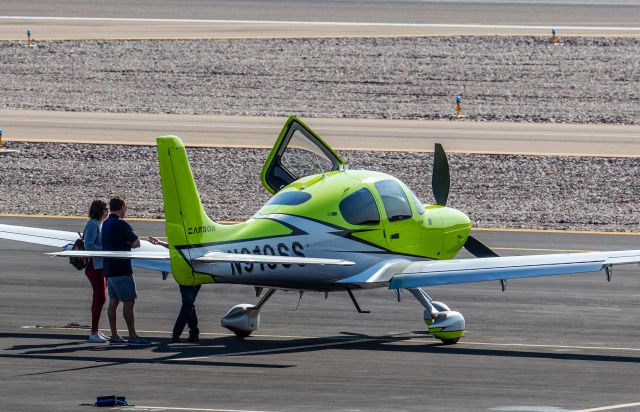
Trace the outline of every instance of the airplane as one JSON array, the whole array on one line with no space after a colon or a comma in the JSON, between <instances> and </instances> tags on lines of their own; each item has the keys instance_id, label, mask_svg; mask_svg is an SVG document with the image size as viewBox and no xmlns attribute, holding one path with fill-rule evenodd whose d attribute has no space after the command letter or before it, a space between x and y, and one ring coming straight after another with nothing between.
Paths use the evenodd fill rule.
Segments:
<instances>
[{"instance_id":1,"label":"airplane","mask_svg":"<svg viewBox=\"0 0 640 412\"><path fill-rule=\"evenodd\" d=\"M421 303L428 333L445 344L456 344L465 332L465 320L462 314L431 298L423 288L432 286L497 280L504 291L508 279L604 271L610 282L614 265L640 263L640 250L501 257L470 234L471 222L466 214L446 206L450 185L449 164L441 144L435 145L432 187L436 205L424 205L407 185L389 174L364 170L351 170L345 162L327 143L296 116L291 116L286 122L271 151L261 173L262 184L273 196L259 211L244 223L224 224L212 220L203 208L184 145L176 135L156 138L165 213L167 248L144 241L141 247L130 252L70 250L77 233L0 224L0 238L46 245L64 249L48 254L56 256L106 257L132 259L132 265L171 274L179 285L198 285L211 283L249 285L255 287L258 303L234 305L221 320L221 324L240 338L247 337L259 328L261 310L276 290L306 292L346 292L358 312L363 312L352 291L379 288L408 291ZM453 259L463 247L477 258Z\"/></svg>"}]
</instances>

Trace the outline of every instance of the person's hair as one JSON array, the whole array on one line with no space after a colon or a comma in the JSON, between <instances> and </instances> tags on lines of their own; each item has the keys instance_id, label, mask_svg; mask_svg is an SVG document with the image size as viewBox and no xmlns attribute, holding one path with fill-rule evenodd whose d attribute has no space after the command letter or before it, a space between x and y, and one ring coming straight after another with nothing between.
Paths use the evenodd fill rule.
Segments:
<instances>
[{"instance_id":1,"label":"person's hair","mask_svg":"<svg viewBox=\"0 0 640 412\"><path fill-rule=\"evenodd\" d=\"M90 219L93 219L98 220L102 217L104 212L107 208L106 204L103 200L97 199L93 200L89 208L89 212L88 214Z\"/></svg>"},{"instance_id":2,"label":"person's hair","mask_svg":"<svg viewBox=\"0 0 640 412\"><path fill-rule=\"evenodd\" d=\"M122 198L118 197L114 197L112 198L111 198L109 203L109 207L111 211L118 211L122 209L125 205L125 201Z\"/></svg>"}]
</instances>

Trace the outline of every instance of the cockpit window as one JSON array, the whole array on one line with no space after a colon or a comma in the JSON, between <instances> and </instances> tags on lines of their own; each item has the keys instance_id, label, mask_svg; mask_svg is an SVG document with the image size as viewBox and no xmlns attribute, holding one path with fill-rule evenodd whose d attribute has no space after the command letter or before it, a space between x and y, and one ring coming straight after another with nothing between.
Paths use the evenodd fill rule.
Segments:
<instances>
[{"instance_id":1,"label":"cockpit window","mask_svg":"<svg viewBox=\"0 0 640 412\"><path fill-rule=\"evenodd\" d=\"M410 192L413 197L416 208L419 214L422 215L425 213L425 209L424 206L416 195L413 191L410 191Z\"/></svg>"},{"instance_id":2,"label":"cockpit window","mask_svg":"<svg viewBox=\"0 0 640 412\"><path fill-rule=\"evenodd\" d=\"M379 213L372 194L367 188L362 188L348 196L339 203L339 208L342 215L346 221L354 225L372 225L379 224L380 220Z\"/></svg>"},{"instance_id":3,"label":"cockpit window","mask_svg":"<svg viewBox=\"0 0 640 412\"><path fill-rule=\"evenodd\" d=\"M407 219L412 217L412 214L409 202L400 184L393 180L383 180L375 183L375 186L380 194L389 220L391 222Z\"/></svg>"},{"instance_id":4,"label":"cockpit window","mask_svg":"<svg viewBox=\"0 0 640 412\"><path fill-rule=\"evenodd\" d=\"M308 201L312 197L310 193L305 192L295 191L288 191L286 192L282 192L277 194L271 198L267 205L299 205Z\"/></svg>"}]
</instances>

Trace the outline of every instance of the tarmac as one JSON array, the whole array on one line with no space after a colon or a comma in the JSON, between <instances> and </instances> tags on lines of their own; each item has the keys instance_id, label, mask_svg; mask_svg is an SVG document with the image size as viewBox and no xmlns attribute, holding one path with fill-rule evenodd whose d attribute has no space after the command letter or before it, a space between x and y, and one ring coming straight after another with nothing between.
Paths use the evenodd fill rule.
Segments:
<instances>
[{"instance_id":1,"label":"tarmac","mask_svg":"<svg viewBox=\"0 0 640 412\"><path fill-rule=\"evenodd\" d=\"M447 121L359 119L303 118L305 122L338 150L347 150L432 152L435 142L445 145L448 152L481 153L640 157L640 126L624 125L560 124L466 121L462 119ZM248 147L271 148L287 118L283 117L117 113L96 113L16 110L2 109L0 113L0 123L4 127L5 142L15 141L155 145L155 138L162 135L175 134L180 136L187 146L216 147Z\"/></svg>"},{"instance_id":2,"label":"tarmac","mask_svg":"<svg viewBox=\"0 0 640 412\"><path fill-rule=\"evenodd\" d=\"M355 293L360 305L372 314L357 314L346 294L304 294L297 310L299 293L278 292L264 307L260 331L244 341L231 336L218 322L228 309L238 303L254 303L256 299L252 287L205 285L197 301L202 336L198 344L169 344L171 327L179 309L179 294L173 280L162 281L158 273L139 271L136 275L139 297L136 307L136 324L141 334L155 342L148 348L134 349L87 343L88 330L68 326L89 324L91 292L87 279L64 260L43 255L49 248L0 240L0 314L0 371L2 410L63 411L87 409L98 395L122 394L135 406L116 410L281 411L312 410L551 411L639 410L637 371L640 360L640 333L635 326L640 320L638 269L636 265L616 267L612 283L607 283L603 273L510 281L504 294L496 282L429 288L430 295L464 314L467 322L466 336L455 346L443 346L425 333L421 306L406 292L398 303L394 292L385 289ZM574 232L478 230L476 236L503 255L637 248L639 236ZM78 231L83 219L15 217L0 217L0 223ZM141 236L164 234L163 221L136 220L131 223ZM108 324L103 313L102 329Z\"/></svg>"}]
</instances>

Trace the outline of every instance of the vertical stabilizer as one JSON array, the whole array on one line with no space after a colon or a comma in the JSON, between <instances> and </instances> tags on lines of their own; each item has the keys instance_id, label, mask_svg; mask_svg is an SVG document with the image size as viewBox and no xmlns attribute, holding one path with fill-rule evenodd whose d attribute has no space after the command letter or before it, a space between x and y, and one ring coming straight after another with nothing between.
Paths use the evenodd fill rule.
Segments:
<instances>
[{"instance_id":1,"label":"vertical stabilizer","mask_svg":"<svg viewBox=\"0 0 640 412\"><path fill-rule=\"evenodd\" d=\"M175 279L179 284L188 285L210 283L214 280L211 276L199 274L194 271L189 263L191 259L189 245L198 245L215 241L217 224L208 217L202 205L183 143L177 136L164 136L157 138L157 145L166 222L166 235L170 248L172 272Z\"/></svg>"}]
</instances>

